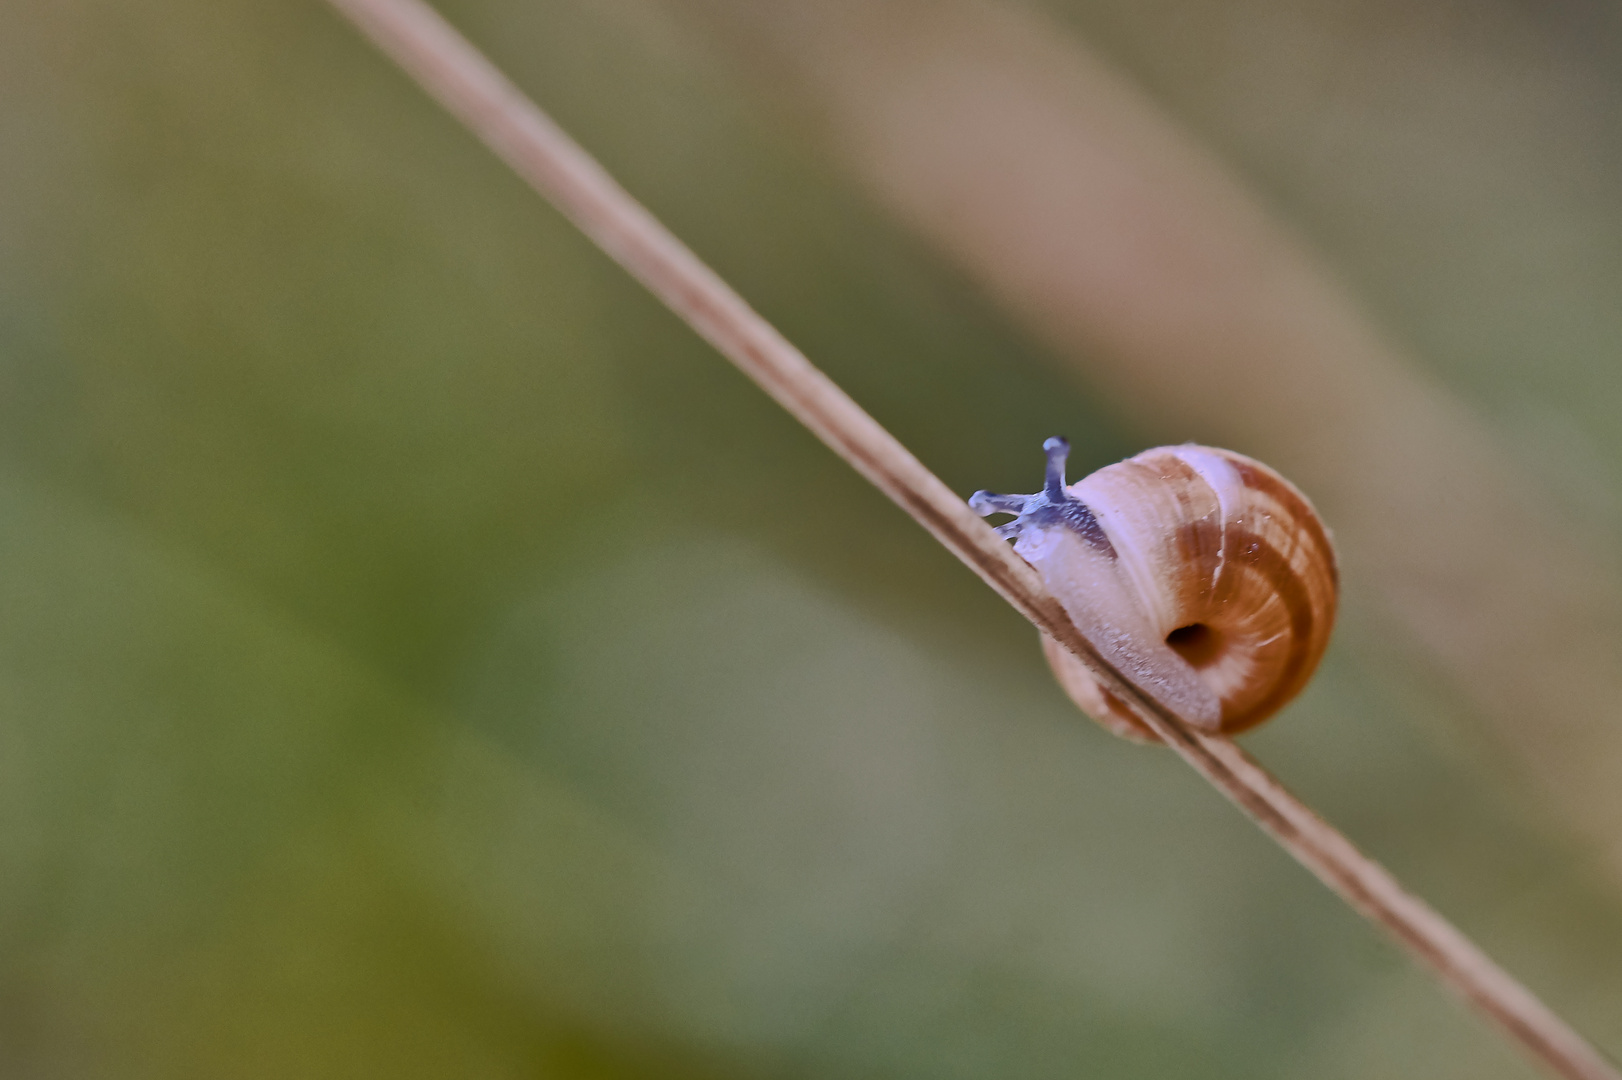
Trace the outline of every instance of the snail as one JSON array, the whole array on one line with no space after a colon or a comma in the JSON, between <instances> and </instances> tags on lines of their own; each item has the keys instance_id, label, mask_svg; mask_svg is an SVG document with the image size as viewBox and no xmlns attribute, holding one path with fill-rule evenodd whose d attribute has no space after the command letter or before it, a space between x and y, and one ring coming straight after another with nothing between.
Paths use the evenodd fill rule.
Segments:
<instances>
[{"instance_id":1,"label":"snail","mask_svg":"<svg viewBox=\"0 0 1622 1080\"><path fill-rule=\"evenodd\" d=\"M1066 486L1067 441L1055 437L1044 444L1047 460L1045 488L1035 495L974 494L969 505L980 515L1016 515L997 529L1036 568L1086 640L1141 689L1203 733L1230 735L1262 723L1298 693L1312 675L1327 645L1337 606L1338 572L1330 535L1306 497L1269 467L1237 453L1191 444L1150 449ZM1067 649L1044 635L1043 650L1061 686L1084 711L1116 734L1143 741L1160 740Z\"/></svg>"}]
</instances>

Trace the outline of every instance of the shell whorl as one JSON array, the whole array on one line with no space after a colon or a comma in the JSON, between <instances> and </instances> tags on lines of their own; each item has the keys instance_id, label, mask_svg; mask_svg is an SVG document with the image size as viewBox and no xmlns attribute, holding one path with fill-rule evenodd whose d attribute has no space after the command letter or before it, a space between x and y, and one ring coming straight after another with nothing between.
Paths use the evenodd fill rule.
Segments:
<instances>
[{"instance_id":1,"label":"shell whorl","mask_svg":"<svg viewBox=\"0 0 1622 1080\"><path fill-rule=\"evenodd\" d=\"M1065 486L1062 473L1067 444L1049 439L1049 480L1043 492L1032 497L977 494L970 504L983 513L1015 513L1017 519L999 529L1040 573L1085 637L1133 681L1203 731L1233 734L1261 723L1294 697L1311 677L1327 645L1337 605L1338 576L1331 538L1307 499L1272 469L1238 453L1191 444L1151 449ZM1044 650L1061 684L1084 710L1118 734L1152 741L1155 737L1067 651L1044 636Z\"/></svg>"}]
</instances>

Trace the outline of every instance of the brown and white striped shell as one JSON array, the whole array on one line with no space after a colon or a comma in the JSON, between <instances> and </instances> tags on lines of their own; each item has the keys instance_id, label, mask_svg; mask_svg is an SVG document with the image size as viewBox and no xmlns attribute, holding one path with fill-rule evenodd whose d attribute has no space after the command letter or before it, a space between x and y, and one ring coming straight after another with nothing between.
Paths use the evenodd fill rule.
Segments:
<instances>
[{"instance_id":1,"label":"brown and white striped shell","mask_svg":"<svg viewBox=\"0 0 1622 1080\"><path fill-rule=\"evenodd\" d=\"M970 504L981 514L1013 513L1016 520L998 529L1039 572L1087 640L1138 686L1203 732L1234 734L1264 721L1295 696L1310 679L1327 645L1337 606L1338 574L1330 536L1305 496L1272 469L1238 453L1190 444L1153 449L1097 471L1067 488L1062 474L1068 446L1062 439L1048 440L1048 484L1035 496L975 495ZM1082 709L1118 735L1156 742L1157 738L1066 649L1044 636L1044 650L1060 683Z\"/></svg>"}]
</instances>

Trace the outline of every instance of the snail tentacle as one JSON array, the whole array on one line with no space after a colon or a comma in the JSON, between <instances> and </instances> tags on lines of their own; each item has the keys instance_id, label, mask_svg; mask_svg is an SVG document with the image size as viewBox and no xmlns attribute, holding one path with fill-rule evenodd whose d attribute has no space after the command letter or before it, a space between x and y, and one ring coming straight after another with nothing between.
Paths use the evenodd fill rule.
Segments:
<instances>
[{"instance_id":1,"label":"snail tentacle","mask_svg":"<svg viewBox=\"0 0 1622 1080\"><path fill-rule=\"evenodd\" d=\"M1000 513L1006 513L1018 515L1024 512L1029 497L1022 495L1004 495L982 490L971 496L968 502L971 508L983 516Z\"/></svg>"}]
</instances>

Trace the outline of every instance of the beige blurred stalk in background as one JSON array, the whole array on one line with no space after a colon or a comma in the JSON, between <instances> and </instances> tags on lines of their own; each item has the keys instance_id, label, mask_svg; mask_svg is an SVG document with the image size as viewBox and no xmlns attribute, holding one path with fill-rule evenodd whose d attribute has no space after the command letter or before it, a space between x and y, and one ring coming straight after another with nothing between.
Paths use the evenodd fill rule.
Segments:
<instances>
[{"instance_id":1,"label":"beige blurred stalk in background","mask_svg":"<svg viewBox=\"0 0 1622 1080\"><path fill-rule=\"evenodd\" d=\"M1038 12L1011 5L900 0L666 0L685 19L700 21L815 120L838 157L883 204L949 257L1139 426L1147 442L1203 441L1251 453L1279 467L1311 494L1335 529L1353 607L1364 599L1465 696L1570 825L1605 850L1613 879L1622 884L1622 652L1618 574L1595 531L1567 512L1465 403L1420 368L1262 199L1143 92L1080 40Z\"/></svg>"}]
</instances>

